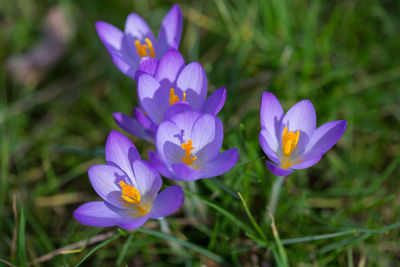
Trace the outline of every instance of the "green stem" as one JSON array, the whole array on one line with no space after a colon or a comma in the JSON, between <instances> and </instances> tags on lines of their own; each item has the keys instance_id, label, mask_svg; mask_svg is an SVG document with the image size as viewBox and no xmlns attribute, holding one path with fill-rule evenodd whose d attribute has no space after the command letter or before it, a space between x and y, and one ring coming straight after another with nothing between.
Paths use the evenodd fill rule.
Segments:
<instances>
[{"instance_id":1,"label":"green stem","mask_svg":"<svg viewBox=\"0 0 400 267\"><path fill-rule=\"evenodd\" d=\"M285 178L285 176L278 176L273 185L270 196L269 200L269 204L268 206L271 214L274 215L276 211L277 206L279 199L280 192Z\"/></svg>"},{"instance_id":2,"label":"green stem","mask_svg":"<svg viewBox=\"0 0 400 267\"><path fill-rule=\"evenodd\" d=\"M190 211L189 215L199 217L199 219L203 221L206 219L206 215L204 206L197 198L193 198L192 201L193 201L188 207ZM189 190L197 194L198 192L197 186L195 182L193 181L188 181L187 183ZM193 209L193 206L197 208Z\"/></svg>"},{"instance_id":3,"label":"green stem","mask_svg":"<svg viewBox=\"0 0 400 267\"><path fill-rule=\"evenodd\" d=\"M170 228L168 223L164 217L162 217L158 219L158 220L160 224L161 231L166 234L171 235L172 235L172 232ZM167 241L172 250L177 251L181 250L180 249L180 248L176 243L169 241Z\"/></svg>"}]
</instances>

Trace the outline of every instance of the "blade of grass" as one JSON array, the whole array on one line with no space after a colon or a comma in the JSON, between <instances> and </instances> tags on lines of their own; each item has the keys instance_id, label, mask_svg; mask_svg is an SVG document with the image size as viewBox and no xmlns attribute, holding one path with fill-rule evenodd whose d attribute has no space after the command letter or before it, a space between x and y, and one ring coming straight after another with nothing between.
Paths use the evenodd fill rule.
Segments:
<instances>
[{"instance_id":1,"label":"blade of grass","mask_svg":"<svg viewBox=\"0 0 400 267\"><path fill-rule=\"evenodd\" d=\"M333 250L344 247L351 244L355 244L361 241L366 239L366 238L370 237L370 234L363 234L361 235L344 239L337 242L332 243L322 248L321 249L318 253L319 254L324 254Z\"/></svg>"},{"instance_id":2,"label":"blade of grass","mask_svg":"<svg viewBox=\"0 0 400 267\"><path fill-rule=\"evenodd\" d=\"M210 179L204 179L204 182L208 181L212 183L227 193L231 196L237 199L239 199L235 193L234 191L224 184L221 180L214 178Z\"/></svg>"},{"instance_id":3,"label":"blade of grass","mask_svg":"<svg viewBox=\"0 0 400 267\"><path fill-rule=\"evenodd\" d=\"M274 218L271 212L270 214L271 222L271 226L273 234L278 250L282 266L288 267L289 266L288 263L287 255L280 238L279 235L277 228L275 224Z\"/></svg>"},{"instance_id":4,"label":"blade of grass","mask_svg":"<svg viewBox=\"0 0 400 267\"><path fill-rule=\"evenodd\" d=\"M123 261L126 254L133 240L135 233L133 233L129 235L126 241L119 254L116 264L117 266L121 266L122 262Z\"/></svg>"},{"instance_id":5,"label":"blade of grass","mask_svg":"<svg viewBox=\"0 0 400 267\"><path fill-rule=\"evenodd\" d=\"M187 190L184 190L185 194L189 195L194 196L200 200L205 204L210 207L216 210L230 220L240 228L246 232L254 236L255 234L253 230L246 224L241 221L241 220L231 213L218 205L210 201L199 195Z\"/></svg>"},{"instance_id":6,"label":"blade of grass","mask_svg":"<svg viewBox=\"0 0 400 267\"><path fill-rule=\"evenodd\" d=\"M220 263L224 262L224 259L220 256L208 250L189 242L182 240L179 239L171 235L164 234L164 233L149 229L141 228L140 228L136 230L143 233L144 233L162 238L176 243L182 246L193 250L213 260L218 263Z\"/></svg>"},{"instance_id":7,"label":"blade of grass","mask_svg":"<svg viewBox=\"0 0 400 267\"><path fill-rule=\"evenodd\" d=\"M210 237L210 240L207 249L210 250L214 249L215 245L217 241L217 237L219 232L220 226L220 215L218 215L216 219L212 233Z\"/></svg>"},{"instance_id":8,"label":"blade of grass","mask_svg":"<svg viewBox=\"0 0 400 267\"><path fill-rule=\"evenodd\" d=\"M115 231L109 231L111 232L104 233L88 238L67 246L58 249L50 252L35 259L29 263L29 266L34 265L48 261L57 256L63 254L69 254L73 252L71 251L81 251L91 244L98 243L107 239L111 237L115 234Z\"/></svg>"},{"instance_id":9,"label":"blade of grass","mask_svg":"<svg viewBox=\"0 0 400 267\"><path fill-rule=\"evenodd\" d=\"M115 234L108 239L104 241L98 245L94 248L79 261L74 267L80 266L83 262L85 262L87 258L88 258L94 253L101 248L107 245L116 239L120 237L120 232L116 232Z\"/></svg>"},{"instance_id":10,"label":"blade of grass","mask_svg":"<svg viewBox=\"0 0 400 267\"><path fill-rule=\"evenodd\" d=\"M21 212L19 225L18 242L18 248L19 266L25 267L26 265L27 267L26 249L25 238L25 222L26 222L23 208L21 208Z\"/></svg>"},{"instance_id":11,"label":"blade of grass","mask_svg":"<svg viewBox=\"0 0 400 267\"><path fill-rule=\"evenodd\" d=\"M280 267L286 266L282 260L280 256L276 246L272 246L271 248L272 254L277 266Z\"/></svg>"},{"instance_id":12,"label":"blade of grass","mask_svg":"<svg viewBox=\"0 0 400 267\"><path fill-rule=\"evenodd\" d=\"M238 194L241 200L245 210L251 222L256 230L260 235L263 240L267 241L267 238L265 234L262 230L260 226L259 226L254 218L251 213L242 195L241 195L239 191Z\"/></svg>"}]
</instances>

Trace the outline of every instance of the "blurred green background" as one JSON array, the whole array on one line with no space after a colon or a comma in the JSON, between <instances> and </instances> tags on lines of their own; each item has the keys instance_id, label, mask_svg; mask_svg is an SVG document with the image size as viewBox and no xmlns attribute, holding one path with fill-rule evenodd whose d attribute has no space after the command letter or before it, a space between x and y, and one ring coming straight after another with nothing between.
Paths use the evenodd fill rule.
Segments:
<instances>
[{"instance_id":1,"label":"blurred green background","mask_svg":"<svg viewBox=\"0 0 400 267\"><path fill-rule=\"evenodd\" d=\"M7 0L0 3L0 130L0 265L73 266L83 259L82 266L164 266L169 265L200 266L282 266L286 254L290 266L397 266L400 259L399 242L400 212L399 208L400 122L400 1L359 0L331 1L235 0L179 1L184 15L183 36L180 49L187 62L199 61L207 72L210 93L223 85L228 91L227 101L219 116L224 124L225 137L223 148L239 147L241 157L237 166L223 176L190 184L181 183L187 191L184 208L165 220L170 229L160 229L159 221L149 221L141 230L130 232L90 227L78 224L72 216L72 211L83 202L99 199L89 183L87 172L88 166L104 163L103 149L109 130L118 129L112 118L112 112L119 111L130 114L137 103L135 82L117 70L95 32L94 21L103 20L122 28L129 12L139 13L157 34L162 19L174 2L170 1L138 1ZM275 216L275 222L284 247L277 247L271 228L271 221L265 214L272 185L276 178L266 168L264 155L258 143L260 98L263 91L271 91L279 98L285 110L302 99L310 99L315 107L319 125L331 120L348 119L348 128L341 140L313 168L297 171L286 179ZM145 160L153 146L130 136ZM243 196L255 223L249 218L237 192ZM171 181L164 179L164 185L173 185Z\"/></svg>"}]
</instances>

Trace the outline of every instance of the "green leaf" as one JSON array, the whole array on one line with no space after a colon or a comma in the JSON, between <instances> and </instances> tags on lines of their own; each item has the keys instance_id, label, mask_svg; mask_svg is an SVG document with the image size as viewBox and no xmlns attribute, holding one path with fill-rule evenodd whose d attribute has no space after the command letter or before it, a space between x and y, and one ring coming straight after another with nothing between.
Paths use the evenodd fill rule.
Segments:
<instances>
[{"instance_id":1,"label":"green leaf","mask_svg":"<svg viewBox=\"0 0 400 267\"><path fill-rule=\"evenodd\" d=\"M131 233L128 237L125 243L120 252L116 263L118 265L116 266L121 266L123 260L133 240L134 234L135 233ZM120 232L122 232L121 230ZM126 231L125 232L126 234Z\"/></svg>"},{"instance_id":2,"label":"green leaf","mask_svg":"<svg viewBox=\"0 0 400 267\"><path fill-rule=\"evenodd\" d=\"M24 212L23 208L21 208L21 212L19 225L18 240L18 247L19 265L23 267L26 266L27 266L26 249L25 242L25 224L26 220L25 219Z\"/></svg>"},{"instance_id":3,"label":"green leaf","mask_svg":"<svg viewBox=\"0 0 400 267\"><path fill-rule=\"evenodd\" d=\"M254 236L255 234L251 227L250 227L241 220L231 213L220 206L204 198L204 197L190 191L184 190L185 194L189 195L194 196L200 200L205 204L210 207L216 210L230 220L240 228L244 231Z\"/></svg>"},{"instance_id":4,"label":"green leaf","mask_svg":"<svg viewBox=\"0 0 400 267\"><path fill-rule=\"evenodd\" d=\"M87 254L75 265L73 266L75 267L79 266L88 258L94 253L101 248L107 245L113 241L114 240L118 238L121 234L120 232L116 232L115 234L108 239L104 241L98 245L94 248Z\"/></svg>"},{"instance_id":5,"label":"green leaf","mask_svg":"<svg viewBox=\"0 0 400 267\"><path fill-rule=\"evenodd\" d=\"M218 263L220 263L224 262L224 259L220 256L208 250L194 244L177 238L173 236L149 229L142 228L138 228L137 231L162 238L173 242L193 250L211 259Z\"/></svg>"},{"instance_id":6,"label":"green leaf","mask_svg":"<svg viewBox=\"0 0 400 267\"><path fill-rule=\"evenodd\" d=\"M260 226L257 223L251 213L242 195L241 195L239 191L238 194L241 200L245 210L249 218L257 232L259 233L263 240L267 241L267 238L265 234L262 230Z\"/></svg>"}]
</instances>

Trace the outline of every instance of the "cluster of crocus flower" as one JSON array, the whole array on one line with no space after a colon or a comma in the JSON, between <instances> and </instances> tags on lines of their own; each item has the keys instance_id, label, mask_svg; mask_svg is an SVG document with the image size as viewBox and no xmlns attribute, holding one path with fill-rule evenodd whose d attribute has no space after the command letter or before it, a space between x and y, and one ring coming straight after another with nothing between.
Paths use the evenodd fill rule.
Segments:
<instances>
[{"instance_id":1,"label":"cluster of crocus flower","mask_svg":"<svg viewBox=\"0 0 400 267\"><path fill-rule=\"evenodd\" d=\"M190 181L218 176L230 170L238 160L239 154L235 147L219 154L223 140L223 125L217 115L224 105L226 97L226 88L217 89L207 100L207 78L203 68L197 61L186 65L183 56L177 51L180 42L182 25L182 15L178 5L174 5L163 20L157 42L145 21L135 14L130 14L127 19L124 33L110 24L103 22L96 22L96 28L100 38L110 53L114 63L122 72L136 80L139 107L134 109L134 118L119 112L113 114L116 123L123 129L137 137L156 144L156 150L149 153L150 162L141 160L138 152L133 144L127 137L116 131L111 132L106 143L106 157L107 165L97 165L90 168L88 172L91 183L96 192L105 201L91 202L81 205L74 213L75 219L84 224L94 226L118 226L125 229L134 229L141 226L150 218L159 218L175 212L182 204L184 197L181 186L170 186L158 195L162 182L159 173L165 177L178 181Z\"/></svg>"},{"instance_id":2,"label":"cluster of crocus flower","mask_svg":"<svg viewBox=\"0 0 400 267\"><path fill-rule=\"evenodd\" d=\"M176 181L190 181L222 175L231 169L237 163L239 156L238 149L232 148L219 154L223 141L223 125L217 115L224 105L227 95L226 88L219 88L207 98L207 78L203 67L197 62L186 64L184 59L178 51L182 28L182 14L178 5L174 5L164 19L157 40L145 21L135 13L130 14L126 20L124 32L105 22L97 22L96 27L99 37L109 52L114 63L122 72L136 81L139 106L134 109L134 118L119 112L113 114L115 121L121 128L137 137L155 144L156 150L149 153L149 162L141 160L138 151L130 140L121 133L114 131L110 132L106 145L105 155L107 164L92 166L88 172L90 181L95 191L104 201L88 202L75 210L74 216L81 223L94 226L117 226L127 229L134 229L141 226L150 218L159 218L170 214L179 209L183 202L184 194L180 186L171 186L159 193L162 183L160 175ZM272 162L267 161L267 166L272 173L279 176L289 175L295 169L304 169L316 164L321 158L342 136L346 128L346 121L333 121L316 128L316 117L313 105L307 100L300 101L285 114L279 102L272 93L263 93L261 105L261 130L259 138L262 149Z\"/></svg>"}]
</instances>

